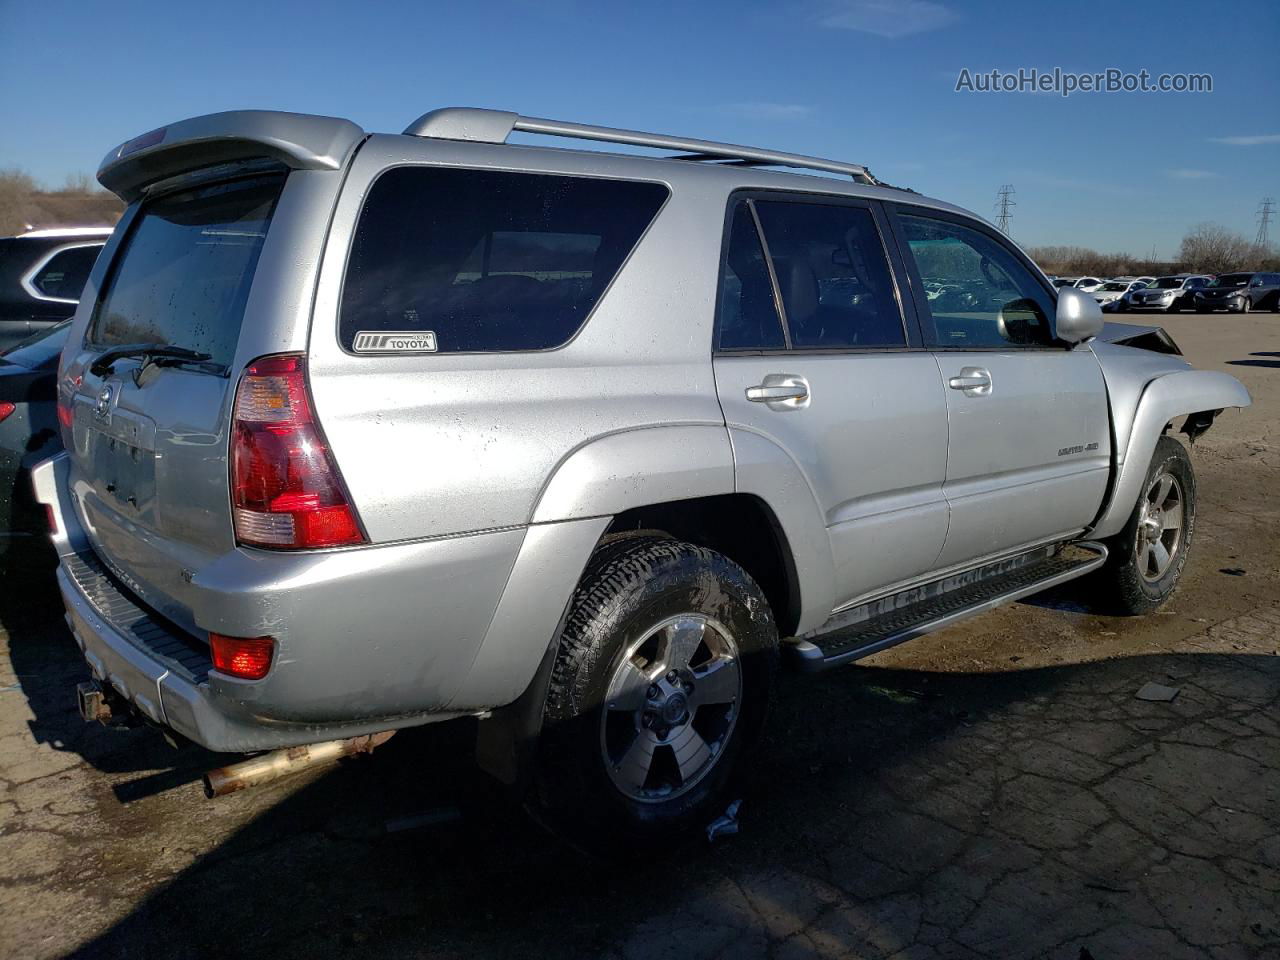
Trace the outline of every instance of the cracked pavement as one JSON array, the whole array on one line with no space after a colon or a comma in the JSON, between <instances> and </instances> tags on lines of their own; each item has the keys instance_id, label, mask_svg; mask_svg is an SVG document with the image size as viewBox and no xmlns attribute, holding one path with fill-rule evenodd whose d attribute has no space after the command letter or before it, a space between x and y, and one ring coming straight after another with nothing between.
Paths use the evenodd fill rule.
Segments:
<instances>
[{"instance_id":1,"label":"cracked pavement","mask_svg":"<svg viewBox=\"0 0 1280 960\"><path fill-rule=\"evenodd\" d=\"M1044 958L1280 958L1280 516L1273 493L1280 488L1280 322L1266 316L1161 318L1194 363L1240 375L1256 398L1245 414L1227 414L1193 449L1201 499L1195 540L1180 590L1159 614L1139 619L1108 618L1090 611L1087 586L1068 586L817 678L788 677L744 783L740 835L655 852L652 861L622 866L588 862L486 796L468 767L465 724L406 732L372 755L215 801L203 800L198 775L224 759L190 748L175 752L150 731L84 726L74 711L74 684L87 676L43 571L7 566L0 584L0 957L573 957L630 960L755 957ZM1180 689L1169 703L1137 700L1134 692L1150 680ZM424 827L414 817L456 806L463 817Z\"/></svg>"}]
</instances>

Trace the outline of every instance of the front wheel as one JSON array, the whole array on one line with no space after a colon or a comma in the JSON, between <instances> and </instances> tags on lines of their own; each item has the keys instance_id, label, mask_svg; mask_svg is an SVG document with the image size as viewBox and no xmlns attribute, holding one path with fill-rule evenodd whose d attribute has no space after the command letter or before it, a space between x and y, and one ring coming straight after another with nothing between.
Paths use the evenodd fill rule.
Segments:
<instances>
[{"instance_id":1,"label":"front wheel","mask_svg":"<svg viewBox=\"0 0 1280 960\"><path fill-rule=\"evenodd\" d=\"M1191 460L1184 446L1173 438L1162 436L1158 441L1144 484L1143 490L1124 529L1106 542L1109 552L1108 560L1099 573L1101 591L1108 606L1118 613L1129 615L1145 614L1159 607L1174 590L1183 568L1193 538L1196 508L1196 482Z\"/></svg>"},{"instance_id":2,"label":"front wheel","mask_svg":"<svg viewBox=\"0 0 1280 960\"><path fill-rule=\"evenodd\" d=\"M1251 299L1247 297L1242 300L1239 312L1246 314L1251 312L1252 306Z\"/></svg>"},{"instance_id":3,"label":"front wheel","mask_svg":"<svg viewBox=\"0 0 1280 960\"><path fill-rule=\"evenodd\" d=\"M633 853L707 823L723 811L736 762L761 729L772 692L778 659L778 634L769 604L758 586L739 565L714 551L672 539L644 536L608 544L598 550L577 588L560 641L544 711L533 813L572 842L595 853Z\"/></svg>"}]
</instances>

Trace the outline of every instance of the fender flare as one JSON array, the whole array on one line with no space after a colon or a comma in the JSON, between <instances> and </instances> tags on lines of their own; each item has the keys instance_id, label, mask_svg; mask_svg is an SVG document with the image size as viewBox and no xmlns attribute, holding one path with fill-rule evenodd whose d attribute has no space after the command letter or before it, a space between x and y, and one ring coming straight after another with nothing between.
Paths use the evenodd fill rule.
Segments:
<instances>
[{"instance_id":1,"label":"fender flare","mask_svg":"<svg viewBox=\"0 0 1280 960\"><path fill-rule=\"evenodd\" d=\"M1116 478L1109 502L1089 532L1090 537L1103 538L1115 535L1124 527L1141 491L1158 440L1173 419L1180 416L1230 407L1242 408L1251 405L1251 398L1245 387L1234 377L1218 371L1188 370L1160 376L1148 383L1139 400L1126 449L1117 451Z\"/></svg>"},{"instance_id":2,"label":"fender flare","mask_svg":"<svg viewBox=\"0 0 1280 960\"><path fill-rule=\"evenodd\" d=\"M535 504L530 522L534 524L615 515L633 507L733 492L734 458L725 426L721 423L641 427L598 437L576 448L556 467Z\"/></svg>"}]
</instances>

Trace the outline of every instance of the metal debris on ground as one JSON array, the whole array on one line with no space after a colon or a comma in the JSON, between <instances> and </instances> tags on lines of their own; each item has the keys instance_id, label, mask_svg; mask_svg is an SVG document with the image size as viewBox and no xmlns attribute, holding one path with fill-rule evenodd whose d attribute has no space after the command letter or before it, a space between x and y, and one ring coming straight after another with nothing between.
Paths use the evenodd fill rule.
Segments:
<instances>
[{"instance_id":1,"label":"metal debris on ground","mask_svg":"<svg viewBox=\"0 0 1280 960\"><path fill-rule=\"evenodd\" d=\"M724 814L712 821L706 829L708 841L713 841L719 837L733 835L739 833L739 824L737 817L741 804L741 800L735 800L728 805Z\"/></svg>"},{"instance_id":2,"label":"metal debris on ground","mask_svg":"<svg viewBox=\"0 0 1280 960\"><path fill-rule=\"evenodd\" d=\"M1136 698L1144 701L1165 702L1171 701L1180 693L1180 688L1169 686L1154 682L1146 682L1135 694Z\"/></svg>"}]
</instances>

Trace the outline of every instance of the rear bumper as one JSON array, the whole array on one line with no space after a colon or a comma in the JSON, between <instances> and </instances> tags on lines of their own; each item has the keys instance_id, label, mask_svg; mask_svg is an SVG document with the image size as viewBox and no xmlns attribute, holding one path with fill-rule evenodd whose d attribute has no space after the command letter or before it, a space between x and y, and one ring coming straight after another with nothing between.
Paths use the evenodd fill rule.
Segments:
<instances>
[{"instance_id":1,"label":"rear bumper","mask_svg":"<svg viewBox=\"0 0 1280 960\"><path fill-rule=\"evenodd\" d=\"M347 550L294 554L236 550L193 574L194 620L202 628L241 636L272 635L278 644L271 672L261 681L243 681L212 670L206 637L179 628L150 609L111 572L95 552L68 501L65 454L36 466L34 477L39 500L53 507L58 529L52 538L60 558L57 576L70 627L94 675L130 701L143 715L210 749L222 752L246 752L354 736L471 713L450 703L472 669L526 533L522 528L470 536Z\"/></svg>"}]
</instances>

